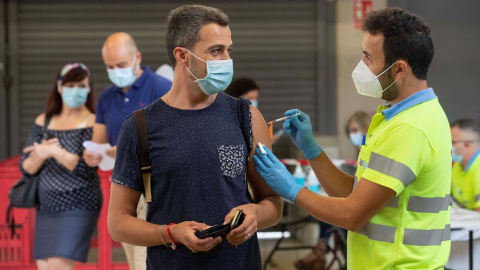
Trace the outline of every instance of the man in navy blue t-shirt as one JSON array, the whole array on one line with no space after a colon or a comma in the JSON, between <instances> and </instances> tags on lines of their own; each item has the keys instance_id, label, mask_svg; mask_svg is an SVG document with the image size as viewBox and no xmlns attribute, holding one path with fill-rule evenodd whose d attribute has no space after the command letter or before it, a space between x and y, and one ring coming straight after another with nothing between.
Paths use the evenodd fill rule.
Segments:
<instances>
[{"instance_id":1,"label":"man in navy blue t-shirt","mask_svg":"<svg viewBox=\"0 0 480 270\"><path fill-rule=\"evenodd\" d=\"M276 225L282 216L283 203L279 196L269 188L255 170L255 163L251 158L259 142L272 148L267 126L260 112L245 99L237 100L222 92L230 84L233 74L233 62L229 55L233 45L231 35L228 16L219 9L196 5L187 5L172 10L167 20L166 42L168 55L174 69L172 89L164 96L151 104L143 110L147 124L149 143L149 158L151 162L151 180L149 185L144 185L138 157L139 147L135 117L131 116L126 119L118 138L118 156L112 176L111 197L108 214L108 224L110 235L117 241L147 246L147 269L196 269L258 270L262 268L256 230ZM238 228L226 227L224 240L219 236L199 239L195 233L215 224L231 223L238 209L243 211L245 217ZM146 222L135 216L135 206L140 196L150 189L151 193ZM247 181L251 188L254 200L249 195Z\"/></svg>"},{"instance_id":2,"label":"man in navy blue t-shirt","mask_svg":"<svg viewBox=\"0 0 480 270\"><path fill-rule=\"evenodd\" d=\"M134 40L128 33L114 33L107 38L102 49L102 57L108 73L109 78L113 84L101 93L96 110L96 122L93 129L92 141L96 143L109 143L113 146L107 151L108 155L115 159L117 140L122 125L128 115L139 109L143 108L164 95L171 87L172 83L168 80L153 73L148 67L140 67L142 56L138 50ZM142 251L136 251L136 248L124 245L127 257L131 269L140 270L145 269L145 247L141 247ZM98 166L102 159L102 155L85 150L83 156L86 164L92 167ZM142 202L139 205L139 215L143 215L144 211ZM144 255L139 257L134 254L144 253ZM141 266L135 266L136 263Z\"/></svg>"}]
</instances>

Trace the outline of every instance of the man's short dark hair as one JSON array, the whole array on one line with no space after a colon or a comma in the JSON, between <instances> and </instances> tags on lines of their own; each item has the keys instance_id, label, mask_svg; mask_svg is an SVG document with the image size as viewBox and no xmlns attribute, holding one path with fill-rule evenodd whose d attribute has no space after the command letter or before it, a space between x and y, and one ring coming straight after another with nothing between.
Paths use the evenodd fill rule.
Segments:
<instances>
[{"instance_id":1,"label":"man's short dark hair","mask_svg":"<svg viewBox=\"0 0 480 270\"><path fill-rule=\"evenodd\" d=\"M195 43L199 41L200 37L199 33L202 26L213 23L223 26L229 26L229 18L224 12L216 8L199 5L184 5L171 11L167 19L166 28L166 44L168 57L173 67L177 64L173 52L176 47L182 47L192 49Z\"/></svg>"},{"instance_id":2,"label":"man's short dark hair","mask_svg":"<svg viewBox=\"0 0 480 270\"><path fill-rule=\"evenodd\" d=\"M236 79L229 85L225 91L225 93L233 97L238 98L242 96L252 90L260 90L256 83L251 79L246 77L242 77Z\"/></svg>"},{"instance_id":3,"label":"man's short dark hair","mask_svg":"<svg viewBox=\"0 0 480 270\"><path fill-rule=\"evenodd\" d=\"M478 124L472 119L459 119L450 124L451 129L457 125L460 130L468 132L473 133L480 137L480 128Z\"/></svg>"},{"instance_id":4,"label":"man's short dark hair","mask_svg":"<svg viewBox=\"0 0 480 270\"><path fill-rule=\"evenodd\" d=\"M368 13L362 24L362 29L373 35L381 32L384 36L384 40L383 49L385 57L385 67L389 66L399 59L406 60L412 69L414 75L417 79L426 80L429 67L433 58L434 52L434 47L432 39L430 35L431 29L426 23L423 18L399 8L387 8L381 10L373 11Z\"/></svg>"}]
</instances>

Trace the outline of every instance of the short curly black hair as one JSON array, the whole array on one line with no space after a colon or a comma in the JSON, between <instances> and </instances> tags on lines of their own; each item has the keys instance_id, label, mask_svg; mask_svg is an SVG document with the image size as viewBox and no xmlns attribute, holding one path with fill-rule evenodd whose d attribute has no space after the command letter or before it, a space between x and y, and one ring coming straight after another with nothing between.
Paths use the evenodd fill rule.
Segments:
<instances>
[{"instance_id":1,"label":"short curly black hair","mask_svg":"<svg viewBox=\"0 0 480 270\"><path fill-rule=\"evenodd\" d=\"M369 12L362 23L362 30L374 35L381 32L384 36L384 40L383 49L385 57L385 67L389 66L399 59L407 61L411 68L416 78L422 80L426 80L429 67L432 61L434 53L434 48L433 41L430 35L431 30L423 18L399 8L387 8L385 9Z\"/></svg>"}]
</instances>

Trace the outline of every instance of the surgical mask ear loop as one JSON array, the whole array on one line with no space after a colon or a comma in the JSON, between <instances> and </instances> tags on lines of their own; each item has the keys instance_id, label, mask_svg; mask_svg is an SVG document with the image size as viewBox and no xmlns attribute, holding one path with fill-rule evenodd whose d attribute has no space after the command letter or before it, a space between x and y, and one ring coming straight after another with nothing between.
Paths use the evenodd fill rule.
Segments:
<instances>
[{"instance_id":1,"label":"surgical mask ear loop","mask_svg":"<svg viewBox=\"0 0 480 270\"><path fill-rule=\"evenodd\" d=\"M198 59L206 63L207 63L206 61L200 58L191 52L187 49L185 49L188 53L192 55ZM195 81L200 80L187 68L189 67L186 67L188 72L197 80Z\"/></svg>"},{"instance_id":2,"label":"surgical mask ear loop","mask_svg":"<svg viewBox=\"0 0 480 270\"><path fill-rule=\"evenodd\" d=\"M394 63L378 75L375 77L378 78L390 69L392 68L390 67L394 67L392 66L398 62L394 62Z\"/></svg>"}]
</instances>

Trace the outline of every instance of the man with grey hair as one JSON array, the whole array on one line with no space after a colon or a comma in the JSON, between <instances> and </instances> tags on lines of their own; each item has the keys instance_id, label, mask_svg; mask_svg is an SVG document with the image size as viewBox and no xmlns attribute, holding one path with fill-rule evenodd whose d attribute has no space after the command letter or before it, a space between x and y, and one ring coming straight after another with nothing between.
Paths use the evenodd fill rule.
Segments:
<instances>
[{"instance_id":1,"label":"man with grey hair","mask_svg":"<svg viewBox=\"0 0 480 270\"><path fill-rule=\"evenodd\" d=\"M143 109L147 125L151 168L151 200L146 222L135 218L135 206L140 196L148 187L144 187L138 156L139 146L135 116L130 116L124 123L119 138L117 159L112 177L111 202L108 215L109 231L114 240L147 246L147 269L261 269L260 253L256 230L277 224L282 215L283 203L279 196L273 192L255 170L255 164L251 159L254 146L261 142L271 148L267 126L260 112L245 99L237 100L223 93L232 80L233 64L230 54L232 42L228 16L219 9L196 5L186 5L171 11L167 21L167 52L174 70L173 88L165 96ZM220 236L198 239L196 233L215 224L230 223L239 209L244 210L243 222L236 228L226 231L223 240ZM246 181L247 175L254 199L249 194Z\"/></svg>"},{"instance_id":2,"label":"man with grey hair","mask_svg":"<svg viewBox=\"0 0 480 270\"><path fill-rule=\"evenodd\" d=\"M96 110L96 122L93 129L92 141L96 143L109 143L113 146L105 152L114 159L116 155L116 148L118 136L121 127L126 117L134 111L143 108L159 98L169 91L172 83L168 80L153 73L148 66L141 68L142 55L133 38L127 33L120 32L110 35L106 40L102 48L102 57L107 70L108 76L113 84L103 91L99 99ZM145 269L146 250L145 247L137 247L122 243L131 270L140 270ZM97 167L102 159L102 155L84 149L83 156L85 163L91 167ZM145 219L145 214L144 203L139 202L137 212L139 217Z\"/></svg>"},{"instance_id":3,"label":"man with grey hair","mask_svg":"<svg viewBox=\"0 0 480 270\"><path fill-rule=\"evenodd\" d=\"M455 202L461 206L470 210L475 210L480 212L480 134L480 127L471 119L461 119L451 123L452 145L452 159L454 163L452 171L452 187L451 194Z\"/></svg>"}]
</instances>

